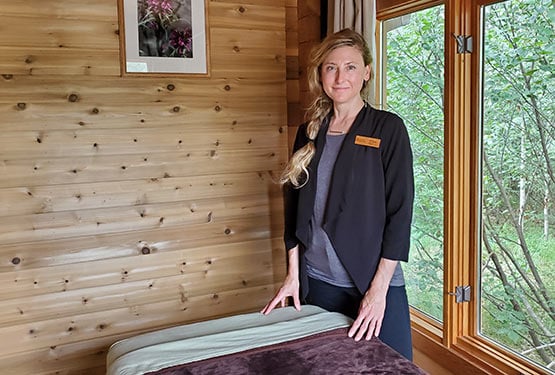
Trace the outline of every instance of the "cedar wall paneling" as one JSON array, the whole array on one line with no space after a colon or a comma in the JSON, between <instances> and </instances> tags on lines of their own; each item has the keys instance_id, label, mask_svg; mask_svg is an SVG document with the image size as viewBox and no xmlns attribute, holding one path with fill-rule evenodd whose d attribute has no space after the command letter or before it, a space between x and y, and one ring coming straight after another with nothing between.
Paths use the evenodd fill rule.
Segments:
<instances>
[{"instance_id":1,"label":"cedar wall paneling","mask_svg":"<svg viewBox=\"0 0 555 375\"><path fill-rule=\"evenodd\" d=\"M289 109L288 113L289 135L289 145L292 145L299 125L305 121L304 114L305 110L310 105L311 99L309 94L306 70L310 51L315 44L319 43L320 39L320 0L306 0L304 1L299 1L296 8L298 21L297 28L297 55L294 64L288 62L288 78L290 73L295 74L294 89L288 79L288 89ZM292 95L296 95L294 103L292 103Z\"/></svg>"},{"instance_id":2,"label":"cedar wall paneling","mask_svg":"<svg viewBox=\"0 0 555 375\"><path fill-rule=\"evenodd\" d=\"M300 116L297 5L296 0L206 0L211 77L155 76L120 76L117 0L86 2L79 0L30 0L0 2L0 261L0 374L102 374L108 345L121 338L162 327L259 309L265 304L284 275L281 193L273 180L288 156L288 124L298 124Z\"/></svg>"}]
</instances>

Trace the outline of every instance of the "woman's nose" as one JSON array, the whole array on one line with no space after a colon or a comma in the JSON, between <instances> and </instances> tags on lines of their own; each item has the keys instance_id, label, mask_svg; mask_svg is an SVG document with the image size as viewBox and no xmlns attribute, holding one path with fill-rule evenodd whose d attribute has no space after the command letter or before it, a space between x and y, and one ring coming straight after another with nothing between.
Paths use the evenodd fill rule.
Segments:
<instances>
[{"instance_id":1,"label":"woman's nose","mask_svg":"<svg viewBox=\"0 0 555 375\"><path fill-rule=\"evenodd\" d=\"M336 82L341 82L343 79L344 75L341 69L337 69L336 73L336 77L335 78Z\"/></svg>"}]
</instances>

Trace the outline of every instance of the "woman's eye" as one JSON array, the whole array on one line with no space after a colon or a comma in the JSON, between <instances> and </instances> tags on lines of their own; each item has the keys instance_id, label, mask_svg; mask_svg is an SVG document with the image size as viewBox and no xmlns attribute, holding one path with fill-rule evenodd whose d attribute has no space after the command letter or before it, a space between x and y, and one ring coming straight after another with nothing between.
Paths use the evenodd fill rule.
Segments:
<instances>
[{"instance_id":1,"label":"woman's eye","mask_svg":"<svg viewBox=\"0 0 555 375\"><path fill-rule=\"evenodd\" d=\"M347 70L351 71L356 70L356 66L352 65L348 65L350 66L347 66Z\"/></svg>"},{"instance_id":2,"label":"woman's eye","mask_svg":"<svg viewBox=\"0 0 555 375\"><path fill-rule=\"evenodd\" d=\"M326 66L326 71L329 71L327 72L335 70L335 67L333 66Z\"/></svg>"}]
</instances>

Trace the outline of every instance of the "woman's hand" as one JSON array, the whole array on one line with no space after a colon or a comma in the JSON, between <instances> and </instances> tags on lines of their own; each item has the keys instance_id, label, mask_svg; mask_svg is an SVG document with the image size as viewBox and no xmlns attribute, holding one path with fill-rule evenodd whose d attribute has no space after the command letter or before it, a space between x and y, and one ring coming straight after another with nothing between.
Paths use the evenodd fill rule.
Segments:
<instances>
[{"instance_id":1,"label":"woman's hand","mask_svg":"<svg viewBox=\"0 0 555 375\"><path fill-rule=\"evenodd\" d=\"M299 311L301 310L301 306L299 296L299 283L298 278L293 278L288 275L285 280L283 284L272 300L260 311L267 316L279 303L282 307L286 307L286 301L287 297L292 297L295 308Z\"/></svg>"},{"instance_id":2,"label":"woman's hand","mask_svg":"<svg viewBox=\"0 0 555 375\"><path fill-rule=\"evenodd\" d=\"M360 341L364 336L366 340L370 340L374 336L378 337L381 327L385 311L386 303L386 298L387 288L385 292L376 288L371 287L365 294L360 305L358 315L348 333L348 337L354 337L355 341Z\"/></svg>"},{"instance_id":3,"label":"woman's hand","mask_svg":"<svg viewBox=\"0 0 555 375\"><path fill-rule=\"evenodd\" d=\"M280 303L281 307L285 307L287 298L292 297L295 308L300 312L301 308L299 293L300 286L299 279L299 250L298 245L288 250L288 272L283 284L275 296L260 312L266 315L268 314Z\"/></svg>"},{"instance_id":4,"label":"woman's hand","mask_svg":"<svg viewBox=\"0 0 555 375\"><path fill-rule=\"evenodd\" d=\"M369 288L366 292L360 304L358 315L348 333L348 337L353 337L357 342L364 337L369 340L374 336L379 336L385 312L387 291L388 291L390 282L398 262L399 261L381 258L375 275Z\"/></svg>"}]
</instances>

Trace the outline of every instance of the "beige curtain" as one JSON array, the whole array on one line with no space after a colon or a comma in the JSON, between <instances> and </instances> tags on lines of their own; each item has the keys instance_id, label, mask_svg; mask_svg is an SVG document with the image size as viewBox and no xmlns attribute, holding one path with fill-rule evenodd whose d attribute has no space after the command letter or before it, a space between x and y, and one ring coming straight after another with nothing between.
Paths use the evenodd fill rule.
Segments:
<instances>
[{"instance_id":1,"label":"beige curtain","mask_svg":"<svg viewBox=\"0 0 555 375\"><path fill-rule=\"evenodd\" d=\"M376 0L328 0L328 34L338 31L344 28L350 28L362 34L365 38L372 54L373 60L375 60L376 52L375 38L376 20ZM367 100L372 104L375 104L375 100L374 85L371 86ZM375 72L374 63L371 70Z\"/></svg>"}]
</instances>

